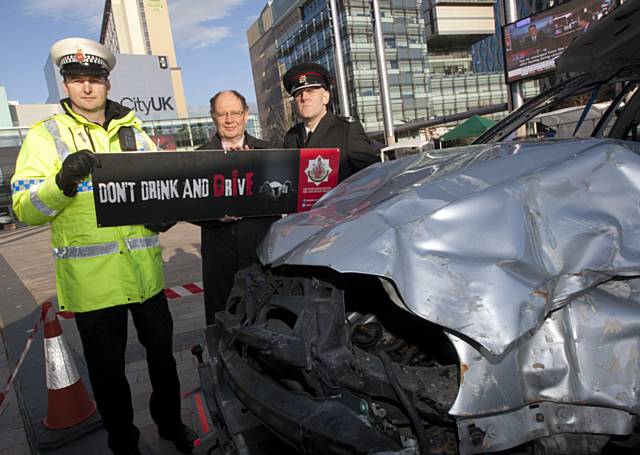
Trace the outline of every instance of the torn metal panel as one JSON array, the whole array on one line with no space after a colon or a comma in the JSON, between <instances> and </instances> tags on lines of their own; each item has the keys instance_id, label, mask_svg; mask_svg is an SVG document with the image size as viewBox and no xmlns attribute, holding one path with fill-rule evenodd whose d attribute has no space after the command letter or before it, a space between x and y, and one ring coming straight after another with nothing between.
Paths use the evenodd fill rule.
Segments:
<instances>
[{"instance_id":1,"label":"torn metal panel","mask_svg":"<svg viewBox=\"0 0 640 455\"><path fill-rule=\"evenodd\" d=\"M500 355L527 332L541 325L548 313L612 276L640 274L640 219L637 215L640 198L640 144L612 140L588 139L492 144L434 151L367 168L334 189L309 212L289 216L274 224L259 253L264 264L326 266L341 272L354 272L386 277L394 283L406 307L415 314L472 339L493 355Z\"/></svg>"},{"instance_id":2,"label":"torn metal panel","mask_svg":"<svg viewBox=\"0 0 640 455\"><path fill-rule=\"evenodd\" d=\"M540 400L569 403L588 403L595 406L611 407L638 414L640 399L640 343L637 336L640 331L640 302L631 296L640 281L636 280L599 286L550 315L533 335L520 339L509 351L498 358L484 355L470 344L453 335L449 335L457 351L463 370L458 396L449 413L462 418L467 416L509 412Z\"/></svg>"},{"instance_id":3,"label":"torn metal panel","mask_svg":"<svg viewBox=\"0 0 640 455\"><path fill-rule=\"evenodd\" d=\"M460 453L465 455L470 454L492 452L505 450L532 440L562 434L599 434L628 435L633 431L634 419L630 414L619 410L602 408L590 406L580 406L542 402L510 413L458 421L458 432L460 440Z\"/></svg>"}]
</instances>

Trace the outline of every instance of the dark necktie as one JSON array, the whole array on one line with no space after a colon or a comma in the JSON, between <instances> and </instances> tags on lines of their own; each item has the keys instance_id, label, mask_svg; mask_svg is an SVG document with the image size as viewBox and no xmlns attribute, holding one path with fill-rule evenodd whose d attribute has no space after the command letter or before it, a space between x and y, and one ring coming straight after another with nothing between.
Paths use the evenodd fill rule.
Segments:
<instances>
[{"instance_id":1,"label":"dark necktie","mask_svg":"<svg viewBox=\"0 0 640 455\"><path fill-rule=\"evenodd\" d=\"M311 137L313 133L313 131L308 131L306 135L305 144L306 145L308 144Z\"/></svg>"}]
</instances>

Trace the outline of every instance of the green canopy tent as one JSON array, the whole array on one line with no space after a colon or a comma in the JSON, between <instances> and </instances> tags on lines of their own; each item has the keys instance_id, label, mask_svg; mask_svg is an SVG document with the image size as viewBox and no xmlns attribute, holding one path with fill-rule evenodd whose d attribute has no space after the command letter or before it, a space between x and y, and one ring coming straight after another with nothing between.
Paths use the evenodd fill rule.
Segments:
<instances>
[{"instance_id":1,"label":"green canopy tent","mask_svg":"<svg viewBox=\"0 0 640 455\"><path fill-rule=\"evenodd\" d=\"M473 115L456 127L440 137L440 142L445 142L477 137L479 136L496 123L497 122L477 115Z\"/></svg>"}]
</instances>

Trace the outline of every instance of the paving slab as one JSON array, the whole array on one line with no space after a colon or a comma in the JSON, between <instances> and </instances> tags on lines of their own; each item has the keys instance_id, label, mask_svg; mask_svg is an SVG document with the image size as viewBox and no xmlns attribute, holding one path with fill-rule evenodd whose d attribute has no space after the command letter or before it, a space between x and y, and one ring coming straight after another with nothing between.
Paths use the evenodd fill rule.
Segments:
<instances>
[{"instance_id":1,"label":"paving slab","mask_svg":"<svg viewBox=\"0 0 640 455\"><path fill-rule=\"evenodd\" d=\"M0 346L0 385L13 369L39 315L40 305L46 301L55 301L54 264L49 245L50 237L48 226L36 227L19 226L15 231L0 231L0 332L2 339ZM0 455L37 453L38 438L42 439L41 423L47 412L47 393L44 376L44 362L42 333L36 335L30 351L14 384L14 389L0 412ZM196 361L189 351L194 344L204 344L204 311L202 293L169 301L174 321L174 353L178 366L182 393L186 394L198 385ZM161 440L149 415L148 402L151 389L147 372L144 349L137 340L135 329L130 319L129 326L129 344L126 352L127 372L132 388L136 424L141 432L140 448L144 455L173 454L177 451L170 442ZM180 223L161 236L166 285L170 287L201 281L200 236L199 228L187 223ZM99 428L58 449L41 453L109 455L105 430ZM79 336L73 320L60 319L64 335L86 387L91 392ZM184 399L182 412L185 423L193 421L190 402Z\"/></svg>"}]
</instances>

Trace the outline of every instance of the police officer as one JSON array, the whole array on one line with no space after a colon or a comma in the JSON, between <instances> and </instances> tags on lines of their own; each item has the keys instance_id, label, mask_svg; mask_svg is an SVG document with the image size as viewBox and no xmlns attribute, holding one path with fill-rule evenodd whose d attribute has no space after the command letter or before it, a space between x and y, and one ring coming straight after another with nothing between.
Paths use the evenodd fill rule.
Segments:
<instances>
[{"instance_id":1,"label":"police officer","mask_svg":"<svg viewBox=\"0 0 640 455\"><path fill-rule=\"evenodd\" d=\"M293 97L297 112L302 121L290 129L286 134L284 140L284 148L340 148L340 162L339 177L340 181L371 164L379 161L379 157L366 134L362 125L353 119L334 115L332 111L328 108L330 100L330 76L324 67L313 63L305 63L290 68L285 74L282 82L288 93Z\"/></svg>"},{"instance_id":2,"label":"police officer","mask_svg":"<svg viewBox=\"0 0 640 455\"><path fill-rule=\"evenodd\" d=\"M201 227L201 245L206 325L212 325L215 321L214 316L216 312L223 310L234 283L234 277L237 271L259 262L256 249L268 231L270 225L280 217L239 218L230 216L217 220L198 222ZM197 150L222 150L237 153L247 149L262 149L277 148L270 144L254 137L246 132L246 125L248 118L248 107L245 97L235 90L220 91L210 99L211 115L217 130L211 141L201 146Z\"/></svg>"},{"instance_id":3,"label":"police officer","mask_svg":"<svg viewBox=\"0 0 640 455\"><path fill-rule=\"evenodd\" d=\"M83 38L66 38L51 47L51 59L60 69L67 98L61 101L63 113L54 115L34 125L26 136L18 157L12 184L13 208L19 219L27 224L38 225L50 223L52 252L55 258L57 292L59 309L74 312L96 401L108 434L108 445L115 454L138 454L139 431L134 424L130 389L125 374L125 356L128 312L131 312L140 342L145 347L152 389L149 410L161 437L173 441L180 452L191 453L196 435L181 422L180 386L172 348L173 323L164 292L163 268L158 234L142 226L97 227L92 191L91 172L98 162L94 153L128 150L154 150L153 143L142 130L134 112L106 98L110 87L109 74L116 62L114 54L101 44Z\"/></svg>"}]
</instances>

